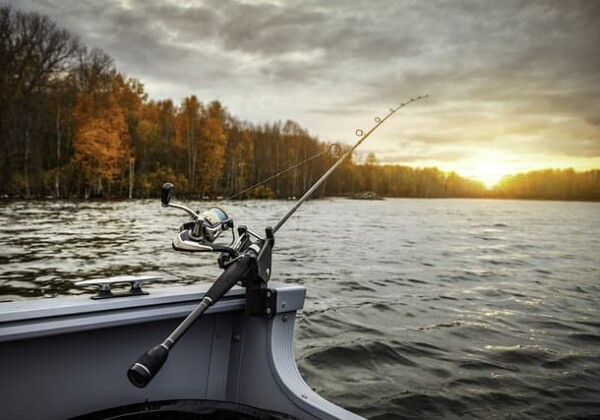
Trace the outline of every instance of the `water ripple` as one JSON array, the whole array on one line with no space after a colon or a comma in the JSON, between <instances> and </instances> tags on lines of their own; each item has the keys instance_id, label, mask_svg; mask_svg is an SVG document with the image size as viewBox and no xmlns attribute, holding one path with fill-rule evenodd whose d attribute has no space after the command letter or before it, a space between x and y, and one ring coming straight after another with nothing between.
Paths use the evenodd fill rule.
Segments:
<instances>
[{"instance_id":1,"label":"water ripple","mask_svg":"<svg viewBox=\"0 0 600 420\"><path fill-rule=\"evenodd\" d=\"M373 202L337 199L306 202L278 233L273 258L273 280L301 284L308 288L305 310L299 314L296 332L296 355L301 372L309 384L325 397L371 419L426 418L600 418L600 241L597 234L600 223L600 203L576 203L493 200L420 200L398 199ZM0 301L92 292L75 288L73 281L122 274L163 275L169 285L213 281L219 273L215 255L193 255L173 253L170 242L185 216L154 201L122 202L2 202L0 209ZM250 201L231 203L200 203L204 206L222 205L236 221L258 232L277 221L291 205L285 201Z\"/></svg>"}]
</instances>

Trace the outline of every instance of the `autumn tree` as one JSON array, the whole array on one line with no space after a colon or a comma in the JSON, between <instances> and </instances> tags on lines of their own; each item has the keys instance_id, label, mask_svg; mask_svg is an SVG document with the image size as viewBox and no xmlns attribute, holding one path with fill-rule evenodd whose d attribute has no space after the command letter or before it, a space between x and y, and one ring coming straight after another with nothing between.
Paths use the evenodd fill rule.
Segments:
<instances>
[{"instance_id":1,"label":"autumn tree","mask_svg":"<svg viewBox=\"0 0 600 420\"><path fill-rule=\"evenodd\" d=\"M185 190L189 188L186 176L185 156L186 150L184 146L178 147L176 140L176 128L177 110L171 100L157 101L148 101L144 100L141 107L141 114L138 122L135 127L135 137L132 141L134 148L132 152L135 156L135 186L139 192L137 196L146 197L156 192L157 186L168 180L177 181L180 189Z\"/></svg>"},{"instance_id":2,"label":"autumn tree","mask_svg":"<svg viewBox=\"0 0 600 420\"><path fill-rule=\"evenodd\" d=\"M75 138L74 149L74 162L80 170L85 184L85 196L103 195L103 184L107 184L109 188L109 196L112 182L122 172L128 161L129 153L128 140L129 136L124 114L122 110L112 95L107 98L106 106L95 110L93 101L87 94L79 94L75 117L79 122Z\"/></svg>"}]
</instances>

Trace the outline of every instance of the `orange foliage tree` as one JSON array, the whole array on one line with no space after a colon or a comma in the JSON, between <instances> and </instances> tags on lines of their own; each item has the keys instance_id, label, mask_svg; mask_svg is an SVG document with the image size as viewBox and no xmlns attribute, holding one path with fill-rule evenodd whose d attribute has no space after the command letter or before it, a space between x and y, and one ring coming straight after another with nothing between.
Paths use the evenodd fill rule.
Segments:
<instances>
[{"instance_id":1,"label":"orange foliage tree","mask_svg":"<svg viewBox=\"0 0 600 420\"><path fill-rule=\"evenodd\" d=\"M112 96L107 97L106 106L98 110L94 110L93 101L88 95L80 95L75 113L75 118L78 123L74 140L74 152L73 161L80 169L85 182L86 197L92 192L97 195L102 195L104 181L108 184L110 193L110 186L112 182L121 172L128 162L130 151L128 143L129 139L128 129L123 112Z\"/></svg>"}]
</instances>

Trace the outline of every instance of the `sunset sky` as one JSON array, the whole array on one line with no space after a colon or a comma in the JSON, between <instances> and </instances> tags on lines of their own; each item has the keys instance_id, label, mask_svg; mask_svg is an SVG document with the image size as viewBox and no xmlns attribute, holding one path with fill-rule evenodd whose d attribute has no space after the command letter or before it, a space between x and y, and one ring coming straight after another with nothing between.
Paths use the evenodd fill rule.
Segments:
<instances>
[{"instance_id":1,"label":"sunset sky","mask_svg":"<svg viewBox=\"0 0 600 420\"><path fill-rule=\"evenodd\" d=\"M384 115L388 109L414 96L429 94L430 98L407 106L361 147L361 156L373 150L381 162L423 166L435 166L492 184L504 174L548 167L600 168L600 1L491 1L343 1L339 0L255 1L229 0L184 1L148 0L8 0L15 8L46 14L59 25L78 35L87 47L99 47L114 58L117 69L142 81L152 99L170 98L178 102L185 96L195 93L201 101L220 100L235 117L254 122L294 119L323 141L354 142L356 128L369 129L375 117Z\"/></svg>"}]
</instances>

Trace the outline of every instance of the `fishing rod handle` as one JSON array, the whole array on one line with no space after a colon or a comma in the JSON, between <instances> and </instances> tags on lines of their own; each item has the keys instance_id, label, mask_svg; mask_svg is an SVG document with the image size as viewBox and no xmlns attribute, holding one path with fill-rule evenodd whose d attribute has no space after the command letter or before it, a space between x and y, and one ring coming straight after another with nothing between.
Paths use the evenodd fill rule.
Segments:
<instances>
[{"instance_id":1,"label":"fishing rod handle","mask_svg":"<svg viewBox=\"0 0 600 420\"><path fill-rule=\"evenodd\" d=\"M137 387L142 388L149 384L162 367L167 359L169 354L170 349L174 346L176 341L186 332L196 319L198 319L212 304L212 300L205 296L197 306L173 332L161 343L153 347L140 356L136 362L132 364L128 371L127 375L131 383Z\"/></svg>"},{"instance_id":2,"label":"fishing rod handle","mask_svg":"<svg viewBox=\"0 0 600 420\"><path fill-rule=\"evenodd\" d=\"M127 375L131 383L137 387L142 388L149 384L162 367L167 359L169 354L170 349L174 346L176 341L186 332L196 319L198 319L212 304L212 300L205 296L197 306L173 332L161 343L153 347L140 356L136 362L132 364L128 371Z\"/></svg>"},{"instance_id":3,"label":"fishing rod handle","mask_svg":"<svg viewBox=\"0 0 600 420\"><path fill-rule=\"evenodd\" d=\"M130 382L135 386L139 388L144 388L154 377L162 367L167 358L169 349L162 343L151 348L141 356L138 359L128 370L127 375Z\"/></svg>"},{"instance_id":4,"label":"fishing rod handle","mask_svg":"<svg viewBox=\"0 0 600 420\"><path fill-rule=\"evenodd\" d=\"M176 343L202 314L211 306L216 302L239 281L243 279L251 268L251 259L255 257L256 253L254 249L249 249L238 259L229 264L224 271L208 290L198 305L178 326L162 343L153 347L143 354L129 369L127 375L131 383L137 387L142 388L148 385L163 366L171 349Z\"/></svg>"}]
</instances>

